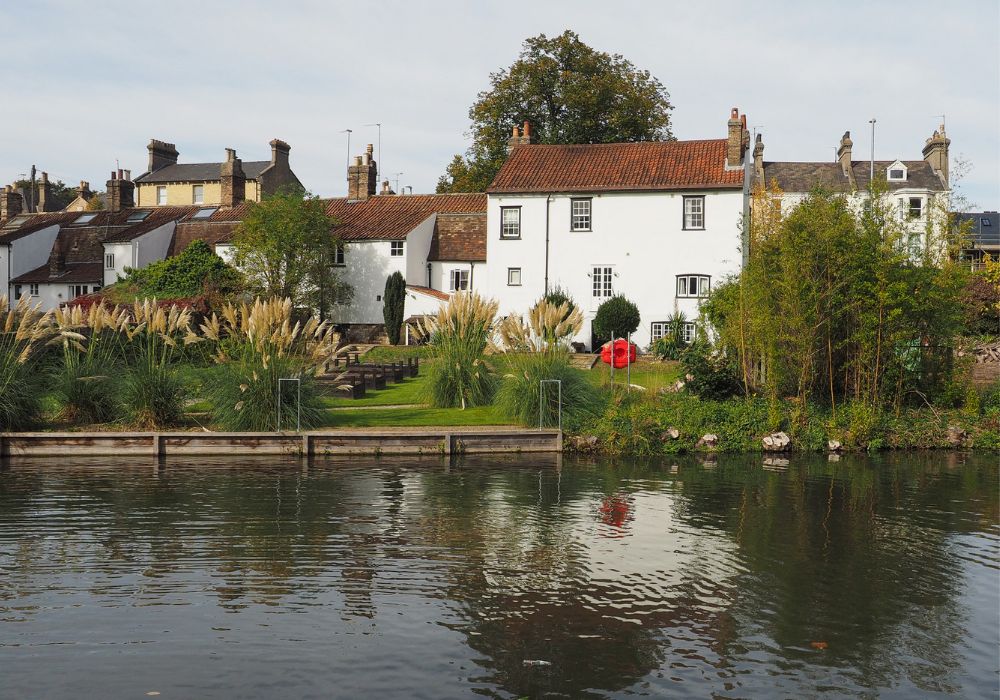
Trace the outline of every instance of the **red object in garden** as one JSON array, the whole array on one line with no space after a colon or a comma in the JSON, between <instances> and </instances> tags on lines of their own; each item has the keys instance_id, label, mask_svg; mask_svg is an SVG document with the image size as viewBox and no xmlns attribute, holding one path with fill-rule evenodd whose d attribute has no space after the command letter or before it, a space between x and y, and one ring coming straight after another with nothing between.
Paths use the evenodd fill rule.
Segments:
<instances>
[{"instance_id":1,"label":"red object in garden","mask_svg":"<svg viewBox=\"0 0 1000 700\"><path fill-rule=\"evenodd\" d=\"M601 349L601 360L617 369L625 368L629 364L635 362L637 353L637 346L621 338L611 342L605 343Z\"/></svg>"}]
</instances>

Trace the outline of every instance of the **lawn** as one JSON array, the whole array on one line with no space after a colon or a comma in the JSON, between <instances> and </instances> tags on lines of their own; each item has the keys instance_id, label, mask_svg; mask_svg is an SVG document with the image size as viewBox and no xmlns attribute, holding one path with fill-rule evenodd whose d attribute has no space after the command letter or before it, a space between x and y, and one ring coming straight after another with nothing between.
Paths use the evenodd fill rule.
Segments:
<instances>
[{"instance_id":1,"label":"lawn","mask_svg":"<svg viewBox=\"0 0 1000 700\"><path fill-rule=\"evenodd\" d=\"M663 361L642 360L631 366L631 383L645 388L654 392L671 385L679 379L682 371L679 363L672 361ZM587 374L589 380L597 386L604 387L610 387L610 367L599 361ZM615 369L615 385L624 386L626 382L626 369L619 370Z\"/></svg>"},{"instance_id":2,"label":"lawn","mask_svg":"<svg viewBox=\"0 0 1000 700\"><path fill-rule=\"evenodd\" d=\"M387 384L384 390L368 390L363 398L355 399L339 397L324 397L324 404L330 408L345 408L356 407L419 404L426 403L426 390L428 378L426 372L427 364L422 362L421 372L416 378L407 378L400 382L393 384Z\"/></svg>"},{"instance_id":3,"label":"lawn","mask_svg":"<svg viewBox=\"0 0 1000 700\"><path fill-rule=\"evenodd\" d=\"M491 425L509 425L511 422L499 416L492 406L465 409L451 408L439 409L427 407L400 409L372 409L353 411L329 411L329 427L333 428L348 427L464 426Z\"/></svg>"}]
</instances>

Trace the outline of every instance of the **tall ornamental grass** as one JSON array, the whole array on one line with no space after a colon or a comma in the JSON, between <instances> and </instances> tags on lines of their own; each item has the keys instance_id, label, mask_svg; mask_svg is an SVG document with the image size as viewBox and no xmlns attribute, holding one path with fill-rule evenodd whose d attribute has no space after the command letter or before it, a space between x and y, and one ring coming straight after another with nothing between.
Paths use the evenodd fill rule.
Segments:
<instances>
[{"instance_id":1,"label":"tall ornamental grass","mask_svg":"<svg viewBox=\"0 0 1000 700\"><path fill-rule=\"evenodd\" d=\"M55 335L49 342L60 346L60 361L52 370L50 378L54 396L59 405L61 418L72 422L99 423L109 422L120 416L119 393L119 373L124 363L124 329L128 322L128 310L121 307L107 308L100 304L95 304L86 309L78 306L53 310L50 319Z\"/></svg>"},{"instance_id":2,"label":"tall ornamental grass","mask_svg":"<svg viewBox=\"0 0 1000 700\"><path fill-rule=\"evenodd\" d=\"M428 370L430 402L434 407L470 407L486 405L491 402L496 386L496 379L484 361L485 352L491 337L498 304L495 300L485 300L475 293L460 292L453 295L447 304L442 304L437 313L421 323L421 332L430 337L430 346L434 361Z\"/></svg>"},{"instance_id":3,"label":"tall ornamental grass","mask_svg":"<svg viewBox=\"0 0 1000 700\"><path fill-rule=\"evenodd\" d=\"M542 380L558 380L561 384L563 425L571 430L603 407L601 393L586 377L582 371L571 366L567 343L583 326L583 314L568 300L560 304L543 299L532 308L526 319L518 315L508 316L499 324L495 348L502 353L503 377L496 395L496 407L502 415L523 425L556 425L559 420L559 390L555 384L541 385Z\"/></svg>"},{"instance_id":4,"label":"tall ornamental grass","mask_svg":"<svg viewBox=\"0 0 1000 700\"><path fill-rule=\"evenodd\" d=\"M153 429L178 424L183 418L188 391L176 364L183 345L198 342L199 338L191 329L191 310L172 305L166 309L156 304L155 300L136 301L128 312L121 328L126 340L125 351L129 361L122 377L120 392L121 403L126 420L138 427Z\"/></svg>"},{"instance_id":5,"label":"tall ornamental grass","mask_svg":"<svg viewBox=\"0 0 1000 700\"><path fill-rule=\"evenodd\" d=\"M51 337L52 331L47 317L40 312L38 305L30 306L27 297L22 297L13 308L0 315L2 326L0 330L0 430L19 430L30 426L39 419L41 388L39 362L45 344ZM0 299L0 308L7 309L8 300L5 294Z\"/></svg>"},{"instance_id":6,"label":"tall ornamental grass","mask_svg":"<svg viewBox=\"0 0 1000 700\"><path fill-rule=\"evenodd\" d=\"M294 427L301 409L301 427L312 428L323 424L326 414L315 379L316 370L336 349L337 335L330 324L311 317L304 323L292 320L292 299L275 297L265 301L258 299L251 305L224 305L220 316L213 314L201 327L203 338L216 344L220 370L211 384L214 420L229 431L267 431ZM278 384L280 379L299 379L299 386L291 382Z\"/></svg>"}]
</instances>

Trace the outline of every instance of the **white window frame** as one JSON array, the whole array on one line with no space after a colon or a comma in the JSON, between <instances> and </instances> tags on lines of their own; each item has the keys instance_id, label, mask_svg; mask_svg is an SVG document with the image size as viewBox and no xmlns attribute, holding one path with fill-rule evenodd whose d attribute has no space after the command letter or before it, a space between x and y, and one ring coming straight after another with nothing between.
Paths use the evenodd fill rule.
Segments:
<instances>
[{"instance_id":1,"label":"white window frame","mask_svg":"<svg viewBox=\"0 0 1000 700\"><path fill-rule=\"evenodd\" d=\"M507 268L507 286L522 286L522 268L516 267ZM516 281L513 280L516 276Z\"/></svg>"},{"instance_id":2,"label":"white window frame","mask_svg":"<svg viewBox=\"0 0 1000 700\"><path fill-rule=\"evenodd\" d=\"M614 286L613 282L614 272L614 267L609 265L593 265L591 269L592 285L592 296L596 299L607 299L614 296Z\"/></svg>"},{"instance_id":3,"label":"white window frame","mask_svg":"<svg viewBox=\"0 0 1000 700\"><path fill-rule=\"evenodd\" d=\"M670 322L666 321L659 322L651 322L651 342L655 342L660 339L669 336Z\"/></svg>"},{"instance_id":4,"label":"white window frame","mask_svg":"<svg viewBox=\"0 0 1000 700\"><path fill-rule=\"evenodd\" d=\"M707 275L689 274L684 275L679 275L676 277L675 292L677 298L705 298L709 296L711 289L711 276ZM695 293L691 293L693 283Z\"/></svg>"},{"instance_id":5,"label":"white window frame","mask_svg":"<svg viewBox=\"0 0 1000 700\"><path fill-rule=\"evenodd\" d=\"M571 231L592 231L592 198L571 198L570 202L571 208Z\"/></svg>"},{"instance_id":6,"label":"white window frame","mask_svg":"<svg viewBox=\"0 0 1000 700\"><path fill-rule=\"evenodd\" d=\"M908 197L908 204L907 208L908 218L911 220L918 220L922 218L924 209L923 202L923 198L919 197ZM916 203L917 207L914 207L914 203Z\"/></svg>"},{"instance_id":7,"label":"white window frame","mask_svg":"<svg viewBox=\"0 0 1000 700\"><path fill-rule=\"evenodd\" d=\"M333 254L333 258L332 265L335 267L346 267L345 245L341 244L335 247Z\"/></svg>"},{"instance_id":8,"label":"white window frame","mask_svg":"<svg viewBox=\"0 0 1000 700\"><path fill-rule=\"evenodd\" d=\"M159 206L163 206L167 204L167 187L164 185L156 186L156 204Z\"/></svg>"},{"instance_id":9,"label":"white window frame","mask_svg":"<svg viewBox=\"0 0 1000 700\"><path fill-rule=\"evenodd\" d=\"M684 343L689 344L693 343L696 338L696 326L695 322L683 322L681 330L681 339Z\"/></svg>"},{"instance_id":10,"label":"white window frame","mask_svg":"<svg viewBox=\"0 0 1000 700\"><path fill-rule=\"evenodd\" d=\"M404 257L404 241L390 241L390 257Z\"/></svg>"},{"instance_id":11,"label":"white window frame","mask_svg":"<svg viewBox=\"0 0 1000 700\"><path fill-rule=\"evenodd\" d=\"M705 230L705 195L692 195L683 197L683 230Z\"/></svg>"},{"instance_id":12,"label":"white window frame","mask_svg":"<svg viewBox=\"0 0 1000 700\"><path fill-rule=\"evenodd\" d=\"M192 186L192 204L196 205L200 205L204 204L204 184L196 184Z\"/></svg>"},{"instance_id":13,"label":"white window frame","mask_svg":"<svg viewBox=\"0 0 1000 700\"><path fill-rule=\"evenodd\" d=\"M114 269L115 267L114 261L115 257L114 253L105 253L105 269Z\"/></svg>"},{"instance_id":14,"label":"white window frame","mask_svg":"<svg viewBox=\"0 0 1000 700\"><path fill-rule=\"evenodd\" d=\"M501 223L500 236L501 239L521 239L521 206L500 206L500 225ZM508 212L512 215L512 220L508 222L507 217Z\"/></svg>"},{"instance_id":15,"label":"white window frame","mask_svg":"<svg viewBox=\"0 0 1000 700\"><path fill-rule=\"evenodd\" d=\"M886 180L890 182L903 182L907 180L907 167L901 163L894 163L886 168ZM894 176L895 171L899 173L899 176Z\"/></svg>"},{"instance_id":16,"label":"white window frame","mask_svg":"<svg viewBox=\"0 0 1000 700\"><path fill-rule=\"evenodd\" d=\"M469 287L469 270L465 269L455 268L450 270L449 279L450 277L450 292L464 291L468 291Z\"/></svg>"},{"instance_id":17,"label":"white window frame","mask_svg":"<svg viewBox=\"0 0 1000 700\"><path fill-rule=\"evenodd\" d=\"M40 297L39 287L39 283L29 283L29 293L31 297Z\"/></svg>"}]
</instances>

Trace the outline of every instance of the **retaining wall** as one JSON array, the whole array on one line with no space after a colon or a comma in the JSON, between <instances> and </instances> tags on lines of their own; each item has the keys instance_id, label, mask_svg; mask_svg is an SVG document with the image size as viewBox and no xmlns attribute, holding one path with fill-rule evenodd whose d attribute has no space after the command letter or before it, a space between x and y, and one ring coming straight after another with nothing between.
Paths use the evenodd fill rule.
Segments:
<instances>
[{"instance_id":1,"label":"retaining wall","mask_svg":"<svg viewBox=\"0 0 1000 700\"><path fill-rule=\"evenodd\" d=\"M538 452L560 452L562 448L562 432L557 430L511 429L440 429L351 430L295 433L220 433L210 432L112 433L108 432L90 433L74 432L0 433L0 456L38 456L223 455L369 455L392 454L472 454Z\"/></svg>"}]
</instances>

